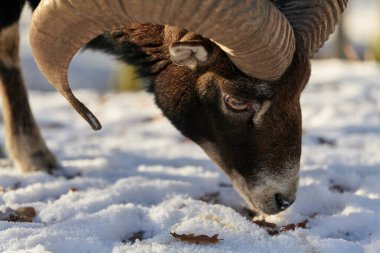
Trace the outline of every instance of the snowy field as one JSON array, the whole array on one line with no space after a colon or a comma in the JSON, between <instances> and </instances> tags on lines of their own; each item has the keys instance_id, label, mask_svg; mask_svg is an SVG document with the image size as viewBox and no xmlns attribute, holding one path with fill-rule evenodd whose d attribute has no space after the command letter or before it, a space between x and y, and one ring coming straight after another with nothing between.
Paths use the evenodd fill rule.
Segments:
<instances>
[{"instance_id":1,"label":"snowy field","mask_svg":"<svg viewBox=\"0 0 380 253\"><path fill-rule=\"evenodd\" d=\"M14 170L5 158L0 161L0 212L7 208L34 207L37 214L31 223L0 221L0 252L106 253L111 252L188 252L311 253L380 253L380 67L373 64L345 63L333 60L314 62L312 79L302 96L304 123L303 149L300 184L296 202L287 211L265 219L280 226L308 220L305 229L300 228L272 236L264 229L252 223L246 211L244 202L232 188L229 180L208 158L201 149L180 135L161 114L154 104L151 96L145 93L125 94L104 93L112 77L114 64L110 57L87 52L74 59L70 73L72 88L94 88L98 91L81 90L77 93L99 118L104 126L102 131L94 133L57 93L45 92L53 90L39 73L28 48L27 31L30 15L25 11L22 24L22 57L27 85L33 90L30 94L33 110L48 144L60 160L65 171L75 177L70 179L41 173L23 174ZM367 40L369 36L378 35L378 15L368 11L375 9L373 0L351 0L346 25L357 28L347 30L351 40ZM213 235L218 234L219 242L215 244L200 245L182 242L172 236L173 232L178 234ZM3 125L0 121L0 146L4 146L2 132Z\"/></svg>"},{"instance_id":2,"label":"snowy field","mask_svg":"<svg viewBox=\"0 0 380 253\"><path fill-rule=\"evenodd\" d=\"M373 64L344 63L337 61L313 62L313 79L303 94L304 133L301 177L297 200L292 207L280 214L266 219L280 226L309 219L305 229L300 228L273 236L250 221L244 213L244 203L230 185L230 181L206 156L198 147L181 136L161 114L155 106L151 97L145 93L127 94L116 94L79 91L79 95L102 121L104 130L94 133L57 93L31 92L30 96L35 114L49 145L58 157L66 171L75 176L71 179L39 173L23 174L14 170L4 158L0 172L0 210L30 206L35 208L37 215L31 223L24 223L0 221L0 252L183 252L271 252L339 253L380 252L380 68ZM211 245L185 243L172 237L171 232L179 234L211 235L218 234L219 242Z\"/></svg>"}]
</instances>

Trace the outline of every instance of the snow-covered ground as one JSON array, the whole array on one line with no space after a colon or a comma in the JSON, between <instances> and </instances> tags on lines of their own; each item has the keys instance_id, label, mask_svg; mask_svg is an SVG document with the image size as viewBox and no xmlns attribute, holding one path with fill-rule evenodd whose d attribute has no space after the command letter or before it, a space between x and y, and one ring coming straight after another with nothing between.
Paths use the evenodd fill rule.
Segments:
<instances>
[{"instance_id":1,"label":"snow-covered ground","mask_svg":"<svg viewBox=\"0 0 380 253\"><path fill-rule=\"evenodd\" d=\"M103 93L112 74L113 64L110 57L88 52L74 59L70 74L72 87L96 88L98 92L86 90L76 92L103 122L103 131L95 132L81 119L57 93L45 93L41 90L51 90L38 71L28 50L27 31L27 12L22 25L22 54L25 76L29 88L40 90L30 93L33 109L47 142L67 171L76 176L71 179L39 173L23 174L13 169L6 160L0 161L0 209L32 206L38 212L32 223L13 223L0 221L0 252L164 252L256 252L355 253L380 253L380 67L373 64L347 63L332 60L313 63L313 77L302 97L304 124L302 167L297 201L287 211L266 219L280 226L309 219L306 229L297 229L273 237L246 218L243 201L230 185L230 181L207 157L200 148L181 136L168 122L154 105L152 97L145 93L117 94ZM198 245L181 242L171 236L171 231L178 234L217 235L222 241L214 245ZM1 130L0 143L3 147L3 135Z\"/></svg>"},{"instance_id":2,"label":"snow-covered ground","mask_svg":"<svg viewBox=\"0 0 380 253\"><path fill-rule=\"evenodd\" d=\"M293 206L281 214L266 218L271 222L282 225L309 219L306 229L297 229L273 237L240 214L245 204L230 186L230 182L197 146L182 137L168 122L155 107L151 97L145 93L115 94L83 91L78 94L102 121L104 130L94 133L57 93L30 92L33 109L48 143L66 169L77 176L71 179L46 175L42 173L21 174L5 163L0 171L0 210L9 207L13 209L24 206L32 206L38 212L32 223L13 223L0 221L0 252L225 252L304 252L333 253L380 252L380 68L373 64L345 63L332 60L313 63L313 77L302 97L304 121L302 168L298 197ZM218 235L222 240L214 245L200 245L181 242L171 236L170 231L179 234Z\"/></svg>"}]
</instances>

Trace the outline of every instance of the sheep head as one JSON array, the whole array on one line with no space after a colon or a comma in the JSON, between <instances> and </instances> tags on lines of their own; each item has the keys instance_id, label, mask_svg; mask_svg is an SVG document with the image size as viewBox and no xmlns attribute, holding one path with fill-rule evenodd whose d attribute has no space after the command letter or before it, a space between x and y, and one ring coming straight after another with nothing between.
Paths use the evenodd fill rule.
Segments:
<instances>
[{"instance_id":1,"label":"sheep head","mask_svg":"<svg viewBox=\"0 0 380 253\"><path fill-rule=\"evenodd\" d=\"M156 76L154 90L157 103L164 113L181 132L200 145L210 157L232 180L233 184L252 209L269 214L273 214L285 209L294 201L297 187L301 146L301 113L299 101L300 94L310 75L309 59L329 36L346 5L347 0L303 1L233 0L204 0L192 1L174 0L162 2L150 0L102 0L86 1L42 0L33 17L31 33L31 46L38 65L45 76L89 123L95 129L100 129L100 124L92 113L72 94L67 79L67 68L74 54L85 44L99 34L130 23L146 23L166 25L165 43L172 62ZM179 27L193 32L185 34ZM66 34L77 34L70 38Z\"/></svg>"},{"instance_id":2,"label":"sheep head","mask_svg":"<svg viewBox=\"0 0 380 253\"><path fill-rule=\"evenodd\" d=\"M251 209L256 210L269 214L274 214L286 208L294 201L298 182L299 163L301 151L301 115L299 99L302 90L308 79L310 68L309 59L301 56L294 57L294 61L281 79L274 81L265 81L248 76L238 70L230 61L229 57L216 45L209 41L199 39L195 41L176 42L171 50L171 57L174 64L169 65L156 79L154 85L154 92L157 105L161 108L167 118L186 136L198 144L219 167L230 177L235 189L239 192ZM294 68L299 64L303 68Z\"/></svg>"}]
</instances>

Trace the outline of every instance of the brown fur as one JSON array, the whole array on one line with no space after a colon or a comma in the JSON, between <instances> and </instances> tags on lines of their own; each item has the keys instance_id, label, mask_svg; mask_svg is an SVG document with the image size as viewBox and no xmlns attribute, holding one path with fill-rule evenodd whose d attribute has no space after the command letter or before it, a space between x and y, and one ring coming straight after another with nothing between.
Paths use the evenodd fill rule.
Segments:
<instances>
[{"instance_id":1,"label":"brown fur","mask_svg":"<svg viewBox=\"0 0 380 253\"><path fill-rule=\"evenodd\" d=\"M16 23L0 31L0 90L2 99L3 115L5 127L6 145L8 155L18 168L25 172L43 170L49 172L58 166L55 158L50 152L41 136L32 114L28 101L26 90L23 81L20 68L19 51L19 39L18 24Z\"/></svg>"},{"instance_id":2,"label":"brown fur","mask_svg":"<svg viewBox=\"0 0 380 253\"><path fill-rule=\"evenodd\" d=\"M131 24L116 28L100 36L88 44L89 48L98 49L117 56L121 60L136 66L140 75L151 80L147 90L154 93L157 104L176 128L203 148L206 152L232 180L233 184L253 210L270 214L277 213L290 205L294 200L297 187L301 146L301 128L302 124L300 102L300 95L310 76L310 57L323 43L332 31L347 3L347 0L327 0L325 10L318 1L317 12L313 1L292 1L270 0L287 18L293 28L296 40L296 50L291 64L283 75L276 81L268 82L247 76L234 66L229 57L213 42L198 35L176 27L146 24ZM0 22L0 88L2 93L7 146L10 156L24 171L41 170L49 171L57 165L55 158L50 153L41 137L30 110L19 67L17 25L7 28L1 29L17 20L25 0L4 1ZM225 97L232 97L251 102L250 110L242 111L233 110L226 103ZM40 0L27 0L34 9ZM286 200L286 205L281 205L279 200ZM293 11L297 6L302 12Z\"/></svg>"},{"instance_id":3,"label":"brown fur","mask_svg":"<svg viewBox=\"0 0 380 253\"><path fill-rule=\"evenodd\" d=\"M276 213L280 211L275 198L275 194L281 194L290 204L295 199L301 151L301 111L299 101L300 95L310 76L310 66L309 57L302 48L302 41L298 41L298 46L291 65L281 79L271 82L267 82L246 76L233 65L227 55L209 40L176 27L133 24L104 35L110 46L108 50L115 48L135 47L131 52L123 51L122 60L134 64L151 78L150 90L154 92L156 103L177 129L202 147L206 152L231 178L235 186L253 209L267 213ZM187 46L194 42L203 44L210 56L207 62L194 68L179 66L170 61L169 49L171 45L185 42ZM224 105L223 94L228 94L251 101L255 101L262 106L266 103L271 105L261 114L259 121L253 122L254 115L229 111ZM138 51L142 56L143 62L137 61L132 57ZM113 51L116 55L121 52Z\"/></svg>"},{"instance_id":4,"label":"brown fur","mask_svg":"<svg viewBox=\"0 0 380 253\"><path fill-rule=\"evenodd\" d=\"M253 209L267 213L275 213L280 211L275 199L275 194L280 194L290 202L294 201L297 182L301 149L301 114L299 100L301 92L310 75L310 63L307 55L303 55L301 50L297 50L292 64L282 78L273 82L267 82L246 76L233 65L227 55L211 41L200 36L175 27L144 24L133 24L117 28L99 37L88 45L93 48L101 49L137 66L140 74L152 80L148 89L154 93L157 104L177 129L201 146L232 180L235 187L242 195ZM0 53L1 87L7 138L6 142L9 155L23 171L44 170L48 171L57 166L54 156L50 153L41 137L30 110L20 71L18 53L18 29L15 25L3 30L0 35L2 47ZM203 45L208 53L208 60L194 68L174 64L170 58L169 48L172 44L191 46L194 41L198 45ZM266 103L271 104L260 116L260 124L253 121L255 114L239 113L231 111L223 104L223 93L256 102L262 106Z\"/></svg>"}]
</instances>

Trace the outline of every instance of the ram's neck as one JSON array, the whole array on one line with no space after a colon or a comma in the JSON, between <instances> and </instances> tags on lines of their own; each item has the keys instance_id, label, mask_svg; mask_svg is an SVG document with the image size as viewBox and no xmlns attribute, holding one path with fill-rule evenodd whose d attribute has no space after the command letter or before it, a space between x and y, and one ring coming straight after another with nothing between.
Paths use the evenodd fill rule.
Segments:
<instances>
[{"instance_id":1,"label":"ram's neck","mask_svg":"<svg viewBox=\"0 0 380 253\"><path fill-rule=\"evenodd\" d=\"M164 26L145 24L131 24L126 26L117 28L98 37L86 45L86 48L100 50L104 52L115 56L120 60L126 63L136 66L138 73L141 77L153 79L171 63L167 45L165 45L165 31Z\"/></svg>"}]
</instances>

